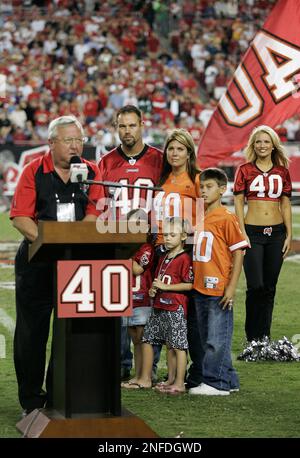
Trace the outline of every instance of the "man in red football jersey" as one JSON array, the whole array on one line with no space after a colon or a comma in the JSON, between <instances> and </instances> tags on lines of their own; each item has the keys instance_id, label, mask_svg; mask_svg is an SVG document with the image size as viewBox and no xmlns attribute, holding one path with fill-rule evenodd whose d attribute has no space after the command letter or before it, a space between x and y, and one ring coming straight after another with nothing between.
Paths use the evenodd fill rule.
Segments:
<instances>
[{"instance_id":1,"label":"man in red football jersey","mask_svg":"<svg viewBox=\"0 0 300 458\"><path fill-rule=\"evenodd\" d=\"M145 144L143 140L143 123L141 111L136 107L132 105L126 105L117 112L115 125L121 142L122 143L100 159L99 166L102 181L111 181L125 184L154 187L157 184L161 173L162 165L162 151L154 147ZM127 187L117 188L110 187L105 189L106 196L110 197L106 210L102 213L101 217L120 219L124 219L130 211L137 208L141 208L147 213L151 211L153 193L152 189L145 190L137 188L132 189ZM122 326L121 345L121 358L122 362L121 377L124 381L129 378L132 361L132 356L130 350L127 329Z\"/></svg>"},{"instance_id":2,"label":"man in red football jersey","mask_svg":"<svg viewBox=\"0 0 300 458\"><path fill-rule=\"evenodd\" d=\"M100 160L99 165L100 173L103 181L112 181L121 183L125 185L154 186L157 184L160 175L162 164L162 152L156 148L145 144L143 140L143 122L141 113L139 109L131 104L123 107L117 112L115 125L121 142L121 144L106 155ZM106 189L106 195L114 196L110 201L110 208L114 208L116 219L120 219L125 218L129 211L138 208L143 208L148 214L151 208L153 194L153 190L131 189L124 187Z\"/></svg>"}]
</instances>

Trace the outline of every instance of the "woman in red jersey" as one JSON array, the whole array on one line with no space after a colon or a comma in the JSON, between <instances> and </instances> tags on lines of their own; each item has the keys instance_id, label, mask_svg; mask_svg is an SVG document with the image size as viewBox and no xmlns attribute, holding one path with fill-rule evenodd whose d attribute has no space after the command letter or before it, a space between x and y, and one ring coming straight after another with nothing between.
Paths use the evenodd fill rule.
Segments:
<instances>
[{"instance_id":1,"label":"woman in red jersey","mask_svg":"<svg viewBox=\"0 0 300 458\"><path fill-rule=\"evenodd\" d=\"M292 234L292 222L290 198L291 194L291 181L288 169L288 158L277 134L271 127L262 125L254 129L250 136L246 151L248 162L240 166L237 171L234 184L235 206L241 229L249 242L244 261L244 269L247 281L246 304L246 317L245 328L247 340L260 339L266 336L270 338L270 333L276 286L283 260L287 255L290 249ZM248 204L246 216L244 216L245 196Z\"/></svg>"}]
</instances>

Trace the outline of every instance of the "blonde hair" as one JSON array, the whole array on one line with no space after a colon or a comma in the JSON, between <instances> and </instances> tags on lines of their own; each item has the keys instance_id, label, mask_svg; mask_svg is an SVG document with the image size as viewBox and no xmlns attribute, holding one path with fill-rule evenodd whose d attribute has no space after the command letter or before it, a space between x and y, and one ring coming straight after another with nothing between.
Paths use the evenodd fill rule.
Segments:
<instances>
[{"instance_id":1,"label":"blonde hair","mask_svg":"<svg viewBox=\"0 0 300 458\"><path fill-rule=\"evenodd\" d=\"M281 142L279 137L277 133L270 127L265 125L262 125L255 128L251 133L245 152L246 157L249 162L255 162L257 156L254 148L254 144L256 140L257 135L261 133L265 133L269 135L271 139L273 147L272 156L272 161L275 166L281 165L288 168L289 163L289 159L285 149Z\"/></svg>"},{"instance_id":2,"label":"blonde hair","mask_svg":"<svg viewBox=\"0 0 300 458\"><path fill-rule=\"evenodd\" d=\"M166 217L163 221L163 228L166 226L171 226L173 229L175 225L180 228L180 232L183 234L189 234L192 232L191 229L189 221L180 217L170 216L172 217Z\"/></svg>"}]
</instances>

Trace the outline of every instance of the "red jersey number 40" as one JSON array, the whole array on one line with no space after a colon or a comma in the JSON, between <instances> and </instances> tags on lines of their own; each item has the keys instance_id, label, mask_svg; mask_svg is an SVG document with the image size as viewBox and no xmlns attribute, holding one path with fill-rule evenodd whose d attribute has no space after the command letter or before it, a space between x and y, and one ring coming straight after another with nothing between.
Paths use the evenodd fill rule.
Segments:
<instances>
[{"instance_id":1,"label":"red jersey number 40","mask_svg":"<svg viewBox=\"0 0 300 458\"><path fill-rule=\"evenodd\" d=\"M58 318L97 317L130 316L132 313L132 297L131 293L132 281L132 263L130 260L118 261L104 260L106 261L57 261L57 310Z\"/></svg>"}]
</instances>

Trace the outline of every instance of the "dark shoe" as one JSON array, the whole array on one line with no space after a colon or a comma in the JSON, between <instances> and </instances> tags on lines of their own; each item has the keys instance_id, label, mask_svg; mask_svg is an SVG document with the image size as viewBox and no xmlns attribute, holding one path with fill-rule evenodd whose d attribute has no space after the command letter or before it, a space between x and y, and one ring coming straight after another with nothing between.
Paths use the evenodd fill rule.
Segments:
<instances>
[{"instance_id":1,"label":"dark shoe","mask_svg":"<svg viewBox=\"0 0 300 458\"><path fill-rule=\"evenodd\" d=\"M54 403L47 401L45 404L44 408L49 410L53 409L53 404Z\"/></svg>"},{"instance_id":2,"label":"dark shoe","mask_svg":"<svg viewBox=\"0 0 300 458\"><path fill-rule=\"evenodd\" d=\"M196 382L190 381L188 380L185 384L185 388L188 390L192 388L196 388L194 387L200 386L198 385L202 382L200 382L197 384Z\"/></svg>"},{"instance_id":3,"label":"dark shoe","mask_svg":"<svg viewBox=\"0 0 300 458\"><path fill-rule=\"evenodd\" d=\"M121 381L126 381L130 379L130 369L125 367L121 367Z\"/></svg>"}]
</instances>

